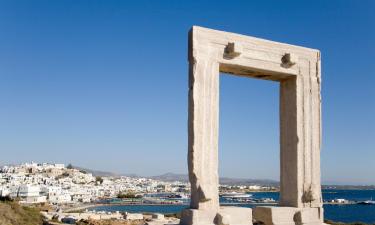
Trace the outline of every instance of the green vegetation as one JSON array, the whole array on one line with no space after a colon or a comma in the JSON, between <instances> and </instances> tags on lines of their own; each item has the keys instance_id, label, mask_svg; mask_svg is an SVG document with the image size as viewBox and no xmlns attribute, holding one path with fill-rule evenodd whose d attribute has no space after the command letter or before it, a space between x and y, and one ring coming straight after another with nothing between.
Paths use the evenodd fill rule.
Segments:
<instances>
[{"instance_id":1,"label":"green vegetation","mask_svg":"<svg viewBox=\"0 0 375 225\"><path fill-rule=\"evenodd\" d=\"M73 169L74 168L72 164L70 162L66 168L69 169Z\"/></svg>"},{"instance_id":2,"label":"green vegetation","mask_svg":"<svg viewBox=\"0 0 375 225\"><path fill-rule=\"evenodd\" d=\"M22 206L18 204L18 203L14 201L10 201L9 199L3 198L0 202L0 224L3 225L42 225L43 223L43 218L41 214L39 213L39 209L30 207Z\"/></svg>"},{"instance_id":3,"label":"green vegetation","mask_svg":"<svg viewBox=\"0 0 375 225\"><path fill-rule=\"evenodd\" d=\"M96 182L100 183L101 185L103 182L103 178L99 176L96 176Z\"/></svg>"},{"instance_id":4,"label":"green vegetation","mask_svg":"<svg viewBox=\"0 0 375 225\"><path fill-rule=\"evenodd\" d=\"M62 174L55 177L55 180L57 180L68 177L70 176L68 172L66 172L62 173Z\"/></svg>"},{"instance_id":5,"label":"green vegetation","mask_svg":"<svg viewBox=\"0 0 375 225\"><path fill-rule=\"evenodd\" d=\"M141 196L139 195L134 194L136 193L131 192L123 193L125 192L120 192L117 196L117 198L122 198L120 199L128 198L126 199L137 198L141 198Z\"/></svg>"}]
</instances>

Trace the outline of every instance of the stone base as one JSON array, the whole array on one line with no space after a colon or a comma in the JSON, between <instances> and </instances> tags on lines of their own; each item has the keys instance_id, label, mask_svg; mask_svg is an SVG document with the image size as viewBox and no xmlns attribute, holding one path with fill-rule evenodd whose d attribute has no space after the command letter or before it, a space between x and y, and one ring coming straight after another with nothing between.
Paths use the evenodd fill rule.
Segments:
<instances>
[{"instance_id":1,"label":"stone base","mask_svg":"<svg viewBox=\"0 0 375 225\"><path fill-rule=\"evenodd\" d=\"M251 208L239 207L228 206L224 207L220 207L220 209L216 217L216 224L221 225L252 225L252 210Z\"/></svg>"},{"instance_id":2,"label":"stone base","mask_svg":"<svg viewBox=\"0 0 375 225\"><path fill-rule=\"evenodd\" d=\"M153 219L150 221L148 221L144 224L149 225L179 225L179 222L181 222L177 219Z\"/></svg>"},{"instance_id":3,"label":"stone base","mask_svg":"<svg viewBox=\"0 0 375 225\"><path fill-rule=\"evenodd\" d=\"M219 211L213 210L209 211L207 210L187 209L183 210L181 216L180 225L252 225L252 209L248 208L238 207L220 207Z\"/></svg>"},{"instance_id":4,"label":"stone base","mask_svg":"<svg viewBox=\"0 0 375 225\"><path fill-rule=\"evenodd\" d=\"M323 208L306 208L284 207L256 207L253 212L253 216L255 220L267 225L323 225Z\"/></svg>"},{"instance_id":5,"label":"stone base","mask_svg":"<svg viewBox=\"0 0 375 225\"><path fill-rule=\"evenodd\" d=\"M323 208L302 208L295 214L294 218L296 222L296 224L301 225L305 224L312 225L319 225L323 224Z\"/></svg>"},{"instance_id":6,"label":"stone base","mask_svg":"<svg viewBox=\"0 0 375 225\"><path fill-rule=\"evenodd\" d=\"M180 222L180 220L176 218L170 217L164 217L164 214L156 213L154 214L153 214L151 219L146 219L147 222L144 224L149 225L178 225Z\"/></svg>"},{"instance_id":7,"label":"stone base","mask_svg":"<svg viewBox=\"0 0 375 225\"><path fill-rule=\"evenodd\" d=\"M213 210L208 210L188 209L184 209L182 212L181 216L180 225L214 225L214 222L217 212Z\"/></svg>"}]
</instances>

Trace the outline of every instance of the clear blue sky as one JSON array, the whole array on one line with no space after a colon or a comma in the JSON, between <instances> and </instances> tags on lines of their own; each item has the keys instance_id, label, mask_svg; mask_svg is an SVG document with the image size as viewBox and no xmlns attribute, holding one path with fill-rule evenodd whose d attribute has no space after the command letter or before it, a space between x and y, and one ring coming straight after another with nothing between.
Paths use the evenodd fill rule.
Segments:
<instances>
[{"instance_id":1,"label":"clear blue sky","mask_svg":"<svg viewBox=\"0 0 375 225\"><path fill-rule=\"evenodd\" d=\"M146 175L156 175L166 172L187 173L187 34L192 24L320 49L322 53L323 67L323 123L322 180L327 183L375 183L375 1L179 1L103 1L89 0L37 1L0 1L0 164L17 163L27 161L70 162L75 165L103 170ZM220 112L220 172L221 176L279 179L279 165L278 83L221 75Z\"/></svg>"}]
</instances>

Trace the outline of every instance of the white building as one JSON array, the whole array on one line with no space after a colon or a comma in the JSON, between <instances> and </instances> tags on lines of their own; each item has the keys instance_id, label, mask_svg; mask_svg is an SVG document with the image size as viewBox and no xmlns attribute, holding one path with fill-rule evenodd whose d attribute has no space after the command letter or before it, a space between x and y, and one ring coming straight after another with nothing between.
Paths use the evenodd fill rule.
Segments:
<instances>
[{"instance_id":1,"label":"white building","mask_svg":"<svg viewBox=\"0 0 375 225\"><path fill-rule=\"evenodd\" d=\"M40 196L40 186L25 184L27 185L21 185L19 188L18 193L18 197L35 197Z\"/></svg>"}]
</instances>

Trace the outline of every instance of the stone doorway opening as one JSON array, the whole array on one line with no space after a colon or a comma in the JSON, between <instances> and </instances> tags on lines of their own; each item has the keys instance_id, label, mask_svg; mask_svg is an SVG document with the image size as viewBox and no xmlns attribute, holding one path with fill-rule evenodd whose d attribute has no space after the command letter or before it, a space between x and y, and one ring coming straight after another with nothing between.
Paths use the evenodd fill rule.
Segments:
<instances>
[{"instance_id":1,"label":"stone doorway opening","mask_svg":"<svg viewBox=\"0 0 375 225\"><path fill-rule=\"evenodd\" d=\"M256 79L251 79L244 77L224 73L220 73L219 120L219 177L234 178L241 178L237 180L243 182L250 179L279 181L279 152L279 87L278 82ZM250 185L250 183L241 183L246 184ZM225 191L222 188L221 192Z\"/></svg>"},{"instance_id":2,"label":"stone doorway opening","mask_svg":"<svg viewBox=\"0 0 375 225\"><path fill-rule=\"evenodd\" d=\"M192 225L225 225L251 225L253 219L266 225L323 224L323 214L320 177L321 116L320 73L320 52L317 50L260 39L252 37L198 27L193 27L189 33L189 80L188 157L189 179L191 186L191 197L190 208L182 212L181 224ZM248 208L238 207L220 207L218 194L219 178L218 172L219 104L219 76L220 72L251 78L278 81L280 86L280 198L278 207L256 207L254 211Z\"/></svg>"}]
</instances>

